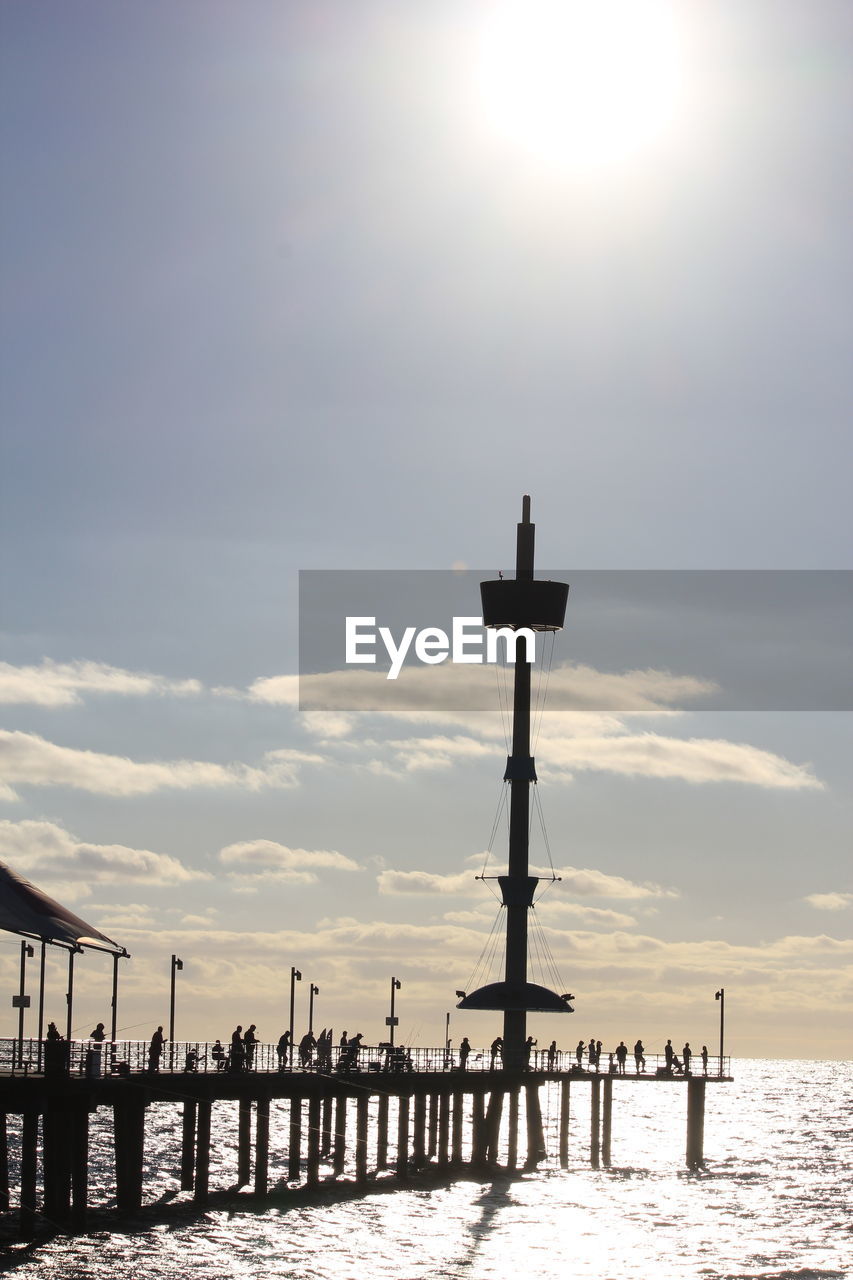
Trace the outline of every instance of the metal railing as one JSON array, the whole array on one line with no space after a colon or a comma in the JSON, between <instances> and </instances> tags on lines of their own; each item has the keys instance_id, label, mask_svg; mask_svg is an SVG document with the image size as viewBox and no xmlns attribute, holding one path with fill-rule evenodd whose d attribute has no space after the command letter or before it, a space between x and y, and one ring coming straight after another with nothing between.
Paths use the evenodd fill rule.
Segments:
<instances>
[{"instance_id":1,"label":"metal railing","mask_svg":"<svg viewBox=\"0 0 853 1280\"><path fill-rule=\"evenodd\" d=\"M335 1045L323 1060L314 1049L303 1058L297 1049L281 1058L275 1044L256 1042L250 1060L244 1051L232 1061L231 1043L187 1041L165 1043L161 1055L152 1055L149 1040L94 1041L90 1039L51 1041L0 1039L0 1075L25 1076L41 1072L93 1078L154 1072L219 1074L312 1072L323 1074L378 1073L404 1074L463 1070L457 1049L379 1045ZM676 1079L686 1074L679 1054L668 1069L664 1055L646 1054L640 1071L630 1054L622 1070L614 1054L602 1051L599 1061L590 1065L587 1054L578 1062L575 1052L532 1049L529 1064L530 1070L566 1073L582 1076L594 1075ZM730 1058L709 1055L705 1066L699 1053L692 1056L689 1075L719 1078L730 1075ZM493 1055L489 1049L471 1049L463 1069L478 1072L502 1068L501 1054Z\"/></svg>"}]
</instances>

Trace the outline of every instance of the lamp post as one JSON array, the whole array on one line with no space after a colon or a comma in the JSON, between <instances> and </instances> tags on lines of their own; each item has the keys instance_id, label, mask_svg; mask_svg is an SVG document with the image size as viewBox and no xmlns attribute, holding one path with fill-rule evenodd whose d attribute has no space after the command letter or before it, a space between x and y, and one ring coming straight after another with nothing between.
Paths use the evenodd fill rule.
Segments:
<instances>
[{"instance_id":1,"label":"lamp post","mask_svg":"<svg viewBox=\"0 0 853 1280\"><path fill-rule=\"evenodd\" d=\"M170 992L170 1008L169 1031L170 1057L170 1067L173 1068L174 1064L174 1047L175 1005L175 979L176 971L183 969L183 961L174 954L171 955Z\"/></svg>"},{"instance_id":2,"label":"lamp post","mask_svg":"<svg viewBox=\"0 0 853 1280\"><path fill-rule=\"evenodd\" d=\"M444 1065L446 1069L450 1064L450 1021L451 1015L448 1010L445 1017L445 1042Z\"/></svg>"},{"instance_id":3,"label":"lamp post","mask_svg":"<svg viewBox=\"0 0 853 1280\"><path fill-rule=\"evenodd\" d=\"M19 1011L18 1042L18 1067L23 1069L23 1053L24 1021L25 1009L30 1005L30 999L25 993L26 959L34 957L34 948L22 939L21 946L20 975L20 987L19 994L12 999L13 1007L17 1007Z\"/></svg>"},{"instance_id":4,"label":"lamp post","mask_svg":"<svg viewBox=\"0 0 853 1280\"><path fill-rule=\"evenodd\" d=\"M386 1024L389 1028L389 1041L391 1046L394 1047L395 1037L395 1028L398 1024L399 1020L395 1015L395 992L401 988L401 982L397 978L392 976L391 980L390 995L390 1016L386 1018Z\"/></svg>"},{"instance_id":5,"label":"lamp post","mask_svg":"<svg viewBox=\"0 0 853 1280\"><path fill-rule=\"evenodd\" d=\"M289 1036L289 1064L291 1068L293 1063L294 1039L295 988L295 983L302 980L302 974L298 969L291 966L290 999Z\"/></svg>"},{"instance_id":6,"label":"lamp post","mask_svg":"<svg viewBox=\"0 0 853 1280\"><path fill-rule=\"evenodd\" d=\"M313 1023L314 997L319 994L319 987L312 982L309 989L309 1034L313 1035Z\"/></svg>"},{"instance_id":7,"label":"lamp post","mask_svg":"<svg viewBox=\"0 0 853 1280\"><path fill-rule=\"evenodd\" d=\"M723 1052L724 1054L724 1019L725 993L722 987L715 994L715 999L720 1002L720 1031L719 1064L719 1076L722 1077L724 1073Z\"/></svg>"}]
</instances>

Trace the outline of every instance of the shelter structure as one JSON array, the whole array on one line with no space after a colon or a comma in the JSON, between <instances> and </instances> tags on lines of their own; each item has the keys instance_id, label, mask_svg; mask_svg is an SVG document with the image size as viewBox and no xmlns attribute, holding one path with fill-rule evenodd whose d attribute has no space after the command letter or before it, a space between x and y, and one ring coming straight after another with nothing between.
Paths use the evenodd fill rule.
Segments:
<instances>
[{"instance_id":1,"label":"shelter structure","mask_svg":"<svg viewBox=\"0 0 853 1280\"><path fill-rule=\"evenodd\" d=\"M66 1039L70 1042L72 1030L74 957L83 950L91 948L109 953L113 958L113 979L111 1040L116 1039L118 960L129 956L126 949L24 878L7 865L0 863L0 929L19 935L23 938L21 960L21 990L16 998L20 1012L19 1040L23 1034L23 1015L28 1003L24 990L25 965L27 954L33 954L26 941L31 938L41 943L39 1002L38 1041L42 1041L43 1025L46 946L50 944L66 948L69 962L67 999Z\"/></svg>"}]
</instances>

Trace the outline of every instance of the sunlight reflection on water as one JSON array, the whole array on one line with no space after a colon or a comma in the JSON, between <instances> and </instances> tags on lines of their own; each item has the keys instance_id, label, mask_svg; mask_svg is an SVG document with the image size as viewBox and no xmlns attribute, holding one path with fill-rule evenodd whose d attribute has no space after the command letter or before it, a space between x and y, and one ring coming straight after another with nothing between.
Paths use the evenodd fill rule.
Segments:
<instances>
[{"instance_id":1,"label":"sunlight reflection on water","mask_svg":"<svg viewBox=\"0 0 853 1280\"><path fill-rule=\"evenodd\" d=\"M588 1164L588 1092L574 1091L568 1171L551 1160L530 1176L486 1182L465 1179L395 1190L377 1186L361 1198L331 1193L298 1204L272 1203L256 1209L244 1195L198 1216L189 1208L165 1220L155 1207L118 1229L105 1217L97 1222L110 1227L83 1238L61 1237L8 1251L7 1263L21 1279L139 1280L229 1276L287 1280L422 1280L489 1280L518 1273L592 1280L632 1280L653 1275L682 1280L826 1280L846 1276L853 1238L847 1200L853 1160L849 1113L853 1075L849 1063L738 1063L735 1084L709 1089L705 1129L706 1170L692 1174L684 1169L685 1091L678 1087L614 1086L612 1169L592 1171ZM180 1126L176 1107L153 1107L147 1132L148 1197L177 1196ZM236 1105L216 1107L211 1187L225 1188L235 1180ZM92 1184L109 1195L110 1129L104 1124L92 1140ZM280 1168L286 1147L285 1107L278 1107L271 1128L271 1169ZM550 1150L556 1151L557 1090L542 1098Z\"/></svg>"}]
</instances>

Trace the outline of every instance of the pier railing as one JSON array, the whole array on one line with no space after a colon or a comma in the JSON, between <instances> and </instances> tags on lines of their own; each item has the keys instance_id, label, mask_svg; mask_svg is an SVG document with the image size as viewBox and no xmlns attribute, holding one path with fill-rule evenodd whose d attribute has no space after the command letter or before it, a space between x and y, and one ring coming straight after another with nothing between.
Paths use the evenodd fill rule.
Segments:
<instances>
[{"instance_id":1,"label":"pier railing","mask_svg":"<svg viewBox=\"0 0 853 1280\"><path fill-rule=\"evenodd\" d=\"M304 1059L297 1048L280 1056L276 1045L258 1041L249 1060L245 1052L232 1062L230 1043L187 1041L166 1043L161 1056L152 1059L149 1040L94 1041L89 1039L56 1042L0 1038L0 1074L17 1076L53 1072L91 1078L152 1072L237 1073L311 1072L316 1073L422 1073L466 1070L473 1073L502 1068L501 1055L493 1056L489 1049L471 1049L463 1068L457 1048L375 1045L335 1045L325 1059L319 1058L315 1049ZM651 1078L678 1077L686 1074L679 1054L669 1067L664 1055L646 1054L639 1071L632 1055L622 1068L615 1057L611 1064L609 1051L603 1050L599 1062L590 1064L586 1055L579 1062L574 1051L532 1050L529 1069L582 1076L595 1075ZM693 1054L688 1074L720 1078L730 1076L730 1058L709 1055L705 1065L700 1054Z\"/></svg>"}]
</instances>

